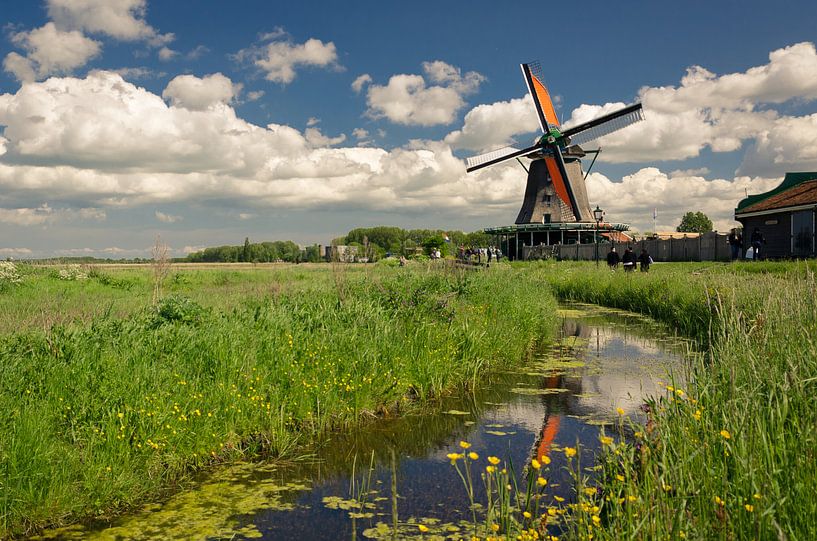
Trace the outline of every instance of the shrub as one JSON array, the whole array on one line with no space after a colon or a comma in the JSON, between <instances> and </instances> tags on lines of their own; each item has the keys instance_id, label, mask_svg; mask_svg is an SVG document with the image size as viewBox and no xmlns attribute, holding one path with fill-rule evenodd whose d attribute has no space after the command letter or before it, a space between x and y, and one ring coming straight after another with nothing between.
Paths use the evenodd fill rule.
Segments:
<instances>
[{"instance_id":1,"label":"shrub","mask_svg":"<svg viewBox=\"0 0 817 541\"><path fill-rule=\"evenodd\" d=\"M8 287L22 282L22 278L16 265L10 261L0 262L0 290L4 289Z\"/></svg>"}]
</instances>

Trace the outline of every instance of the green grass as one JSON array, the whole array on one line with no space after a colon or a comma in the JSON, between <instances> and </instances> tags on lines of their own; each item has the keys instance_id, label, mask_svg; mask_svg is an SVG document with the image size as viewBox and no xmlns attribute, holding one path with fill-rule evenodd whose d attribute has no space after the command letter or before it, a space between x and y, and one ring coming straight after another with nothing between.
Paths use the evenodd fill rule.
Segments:
<instances>
[{"instance_id":1,"label":"green grass","mask_svg":"<svg viewBox=\"0 0 817 541\"><path fill-rule=\"evenodd\" d=\"M709 346L692 364L690 384L680 392L671 385L664 396L651 403L651 422L646 429L635 427L636 445L617 445L601 458L604 474L601 486L604 496L591 501L581 494L571 537L601 539L817 539L817 498L817 327L817 291L811 263L726 264L687 264L655 265L648 275L601 272L586 264L545 264L531 270L550 282L557 296L623 308L652 315ZM592 527L591 504L599 506L600 527Z\"/></svg>"},{"instance_id":2,"label":"green grass","mask_svg":"<svg viewBox=\"0 0 817 541\"><path fill-rule=\"evenodd\" d=\"M146 270L113 271L78 282L65 282L48 269L25 269L23 284L2 292L1 300L14 313L5 315L5 333L0 342L0 537L27 533L38 528L121 511L161 494L212 463L259 456L292 457L316 434L383 413L406 411L457 387L477 385L480 375L490 368L520 361L552 327L555 302L550 295L529 296L538 285L528 273L504 266L489 273L451 273L432 271L420 265L410 268L371 267L333 272L329 266L263 269L186 271L167 280L167 296L157 309L149 307L152 283ZM31 317L43 309L58 319L51 325ZM60 297L60 312L55 308L53 295Z\"/></svg>"}]
</instances>

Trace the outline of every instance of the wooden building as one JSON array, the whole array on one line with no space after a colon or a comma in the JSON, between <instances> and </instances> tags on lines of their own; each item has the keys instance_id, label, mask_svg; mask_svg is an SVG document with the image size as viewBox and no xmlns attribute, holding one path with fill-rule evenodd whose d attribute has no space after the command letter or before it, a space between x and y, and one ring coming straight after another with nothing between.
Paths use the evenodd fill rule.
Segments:
<instances>
[{"instance_id":1,"label":"wooden building","mask_svg":"<svg viewBox=\"0 0 817 541\"><path fill-rule=\"evenodd\" d=\"M774 189L764 193L747 197L740 201L735 211L735 219L743 225L744 249L750 246L752 233L758 228L766 241L764 258L815 257L815 213L817 209L817 172L787 173L782 183Z\"/></svg>"}]
</instances>

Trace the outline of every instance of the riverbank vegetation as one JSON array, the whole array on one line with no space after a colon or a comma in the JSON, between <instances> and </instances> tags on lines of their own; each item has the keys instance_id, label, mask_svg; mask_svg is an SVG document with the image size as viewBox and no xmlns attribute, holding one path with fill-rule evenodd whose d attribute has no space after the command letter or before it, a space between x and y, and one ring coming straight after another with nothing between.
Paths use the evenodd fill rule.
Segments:
<instances>
[{"instance_id":1,"label":"riverbank vegetation","mask_svg":"<svg viewBox=\"0 0 817 541\"><path fill-rule=\"evenodd\" d=\"M14 281L0 291L0 476L0 536L126 509L184 481L195 469L244 457L293 456L317 433L370 417L401 413L458 386L473 386L485 370L518 361L553 327L554 299L577 300L644 313L697 340L705 353L692 359L684 387L667 380L663 394L650 402L648 426L620 424L621 439L600 435L605 452L597 458L601 476L588 487L584 469L575 470L576 497L556 513L566 539L808 539L816 537L817 491L817 291L813 263L656 264L649 273L613 273L589 263L549 262L493 266L488 272L459 273L415 263L407 268L324 266L172 271L165 282L165 299L154 307L149 270L95 271L68 280L53 269L17 268ZM526 527L556 518L527 517Z\"/></svg>"},{"instance_id":2,"label":"riverbank vegetation","mask_svg":"<svg viewBox=\"0 0 817 541\"><path fill-rule=\"evenodd\" d=\"M38 296L62 298L75 316L49 326L24 325L0 338L0 537L87 517L104 516L156 496L210 463L262 456L293 457L314 434L378 415L392 415L412 409L454 388L475 385L486 369L520 361L553 326L554 300L546 294L533 299L527 293L537 286L525 272L507 267L491 273L464 273L417 265L399 269L384 266L332 271L328 265L318 269L292 267L271 272L205 271L181 274L157 307L149 306L152 289L146 270L66 279L47 269L21 269L22 282L3 294L18 302L25 321L26 306L40 306Z\"/></svg>"},{"instance_id":3,"label":"riverbank vegetation","mask_svg":"<svg viewBox=\"0 0 817 541\"><path fill-rule=\"evenodd\" d=\"M665 394L649 404L651 420L647 427L631 427L632 443L611 444L602 459L603 477L597 491L578 492L577 519L571 525L571 535L579 538L608 539L811 539L817 537L817 501L813 496L817 490L817 292L812 263L672 264L654 266L649 274L597 271L589 264L544 265L537 268L557 296L642 312L667 323L707 345L707 352L691 365L687 388L678 388L668 381Z\"/></svg>"}]
</instances>

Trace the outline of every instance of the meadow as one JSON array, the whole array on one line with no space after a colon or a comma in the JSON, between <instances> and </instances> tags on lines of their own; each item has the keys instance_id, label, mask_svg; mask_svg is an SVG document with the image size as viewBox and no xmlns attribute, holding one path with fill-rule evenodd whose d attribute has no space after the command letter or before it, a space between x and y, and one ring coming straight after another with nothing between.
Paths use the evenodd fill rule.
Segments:
<instances>
[{"instance_id":1,"label":"meadow","mask_svg":"<svg viewBox=\"0 0 817 541\"><path fill-rule=\"evenodd\" d=\"M458 388L476 386L487 371L519 362L554 330L556 299L584 301L646 314L697 340L705 354L692 360L684 389L668 381L664 394L650 401L648 426L618 425L623 438L602 440L606 451L598 457L599 481L588 487L583 464L573 463L576 499L557 511L571 517L563 537L571 539L817 539L817 456L817 287L814 263L657 263L649 273L612 273L589 262L545 262L493 266L489 271L463 273L420 264L409 267L305 265L172 270L166 279L162 301L153 307L150 269L102 269L81 280L61 280L54 268L21 268L22 282L0 292L0 518L0 537L55 524L122 511L182 484L197 470L219 462L258 457L294 457L315 434L381 415L397 415L433 404L435 397Z\"/></svg>"},{"instance_id":2,"label":"meadow","mask_svg":"<svg viewBox=\"0 0 817 541\"><path fill-rule=\"evenodd\" d=\"M24 535L42 527L121 512L179 486L199 470L215 463L262 457L293 459L314 435L381 415L395 415L425 407L447 391L475 386L488 369L521 361L553 327L555 300L547 294L530 301L528 293L537 286L524 272L508 267L493 273L450 271L419 264L406 268L315 265L188 269L167 274L161 299L154 307L151 269L68 269L18 266L20 282L4 285L0 300L3 316L0 349L0 536Z\"/></svg>"}]
</instances>

